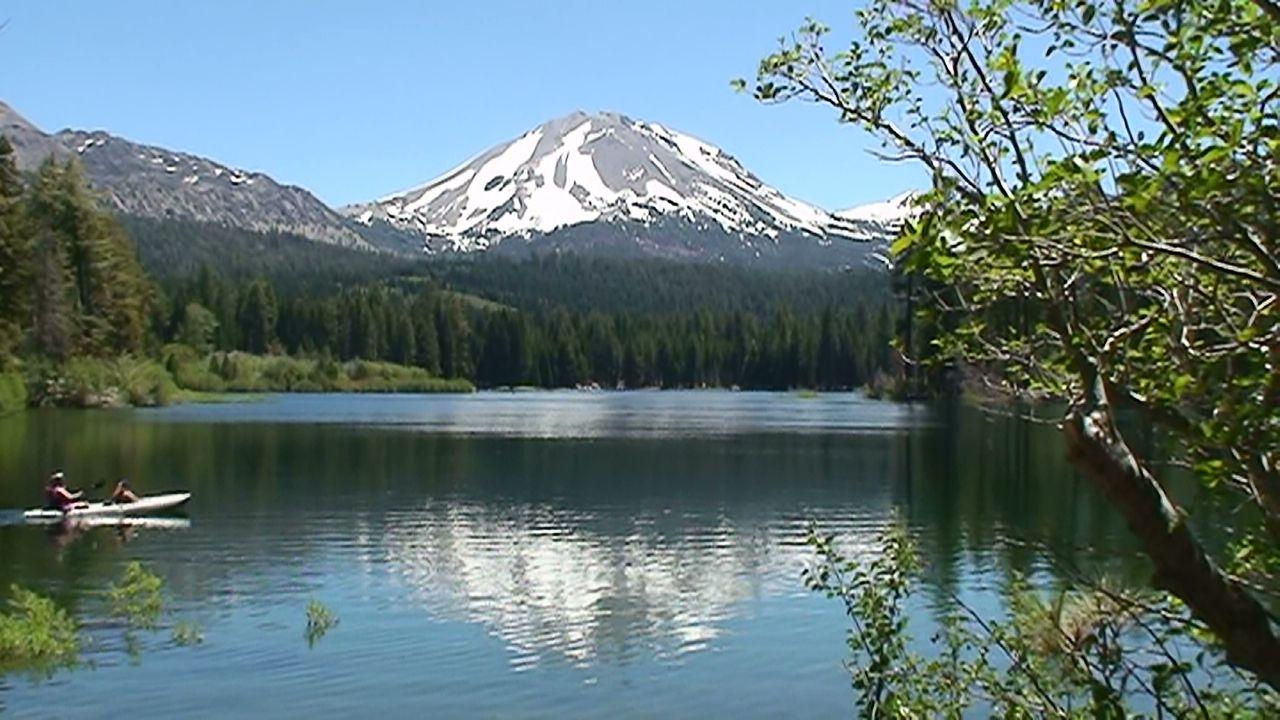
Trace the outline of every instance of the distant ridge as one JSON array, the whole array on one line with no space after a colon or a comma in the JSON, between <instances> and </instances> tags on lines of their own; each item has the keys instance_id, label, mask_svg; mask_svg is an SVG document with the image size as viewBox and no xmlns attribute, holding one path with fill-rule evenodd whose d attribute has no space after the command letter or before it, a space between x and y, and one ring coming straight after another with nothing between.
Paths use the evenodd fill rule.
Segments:
<instances>
[{"instance_id":1,"label":"distant ridge","mask_svg":"<svg viewBox=\"0 0 1280 720\"><path fill-rule=\"evenodd\" d=\"M375 247L358 228L303 188L279 183L266 174L229 167L196 155L140 144L100 131L63 130L55 134L47 134L0 101L0 133L9 138L21 169L31 170L51 154L59 158L78 157L91 184L115 210L123 214L156 219L178 219L220 224L252 230L286 232L329 244L368 250Z\"/></svg>"}]
</instances>

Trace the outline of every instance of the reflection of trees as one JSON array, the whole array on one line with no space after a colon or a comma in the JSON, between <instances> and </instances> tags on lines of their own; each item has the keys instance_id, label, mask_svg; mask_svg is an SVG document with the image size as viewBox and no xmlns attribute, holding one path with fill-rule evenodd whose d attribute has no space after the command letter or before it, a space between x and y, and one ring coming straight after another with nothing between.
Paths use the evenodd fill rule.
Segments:
<instances>
[{"instance_id":1,"label":"reflection of trees","mask_svg":"<svg viewBox=\"0 0 1280 720\"><path fill-rule=\"evenodd\" d=\"M627 658L638 652L678 653L714 637L744 598L801 591L796 571L809 550L800 544L809 519L858 547L899 504L919 537L940 599L975 579L1040 568L1047 553L1077 558L1085 546L1113 555L1129 547L1116 518L1068 471L1053 429L946 407L926 410L930 427L832 435L789 433L720 437L605 438L566 440L424 434L413 430L317 424L163 422L133 412L34 412L0 420L0 506L19 507L37 502L42 474L52 465L64 466L78 483L128 474L145 490L183 487L195 492L190 533L139 533L129 552L144 553L179 598L216 603L238 596L296 590L320 560L388 567L435 613L482 623L523 655L551 654L577 661L599 656ZM23 581L68 602L111 578L121 554L110 537L91 533L57 556L47 538L30 528L0 527L0 586Z\"/></svg>"},{"instance_id":2,"label":"reflection of trees","mask_svg":"<svg viewBox=\"0 0 1280 720\"><path fill-rule=\"evenodd\" d=\"M1057 428L1009 418L985 415L968 407L940 407L936 426L896 438L900 504L904 506L910 524L919 531L939 601L957 591L965 574L971 575L985 567L1007 577L1011 573L1032 574L1052 563L1098 565L1136 580L1144 566L1128 559L1135 547L1117 515L1077 477L1062 457ZM1091 563L1079 563L1088 554Z\"/></svg>"}]
</instances>

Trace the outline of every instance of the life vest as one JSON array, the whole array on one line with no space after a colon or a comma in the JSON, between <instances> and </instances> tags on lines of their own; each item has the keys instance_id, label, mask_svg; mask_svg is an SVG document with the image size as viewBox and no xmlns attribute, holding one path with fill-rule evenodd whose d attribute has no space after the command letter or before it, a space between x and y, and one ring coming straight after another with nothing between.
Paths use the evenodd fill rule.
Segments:
<instances>
[{"instance_id":1,"label":"life vest","mask_svg":"<svg viewBox=\"0 0 1280 720\"><path fill-rule=\"evenodd\" d=\"M45 489L47 507L54 509L65 510L67 506L72 502L67 499L65 492L60 492L61 488L59 486L49 485Z\"/></svg>"}]
</instances>

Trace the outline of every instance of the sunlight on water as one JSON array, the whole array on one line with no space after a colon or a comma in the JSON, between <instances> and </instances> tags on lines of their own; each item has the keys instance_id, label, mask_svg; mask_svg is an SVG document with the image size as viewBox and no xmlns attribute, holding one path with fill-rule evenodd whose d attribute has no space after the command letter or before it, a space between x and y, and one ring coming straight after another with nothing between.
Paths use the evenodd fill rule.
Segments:
<instances>
[{"instance_id":1,"label":"sunlight on water","mask_svg":"<svg viewBox=\"0 0 1280 720\"><path fill-rule=\"evenodd\" d=\"M177 406L138 414L141 418L157 422L307 422L372 426L397 426L416 431L540 438L661 437L676 435L737 435L761 432L892 432L928 424L930 415L923 408L868 400L852 393L821 394L813 397L782 393L764 393L641 391L625 393L532 391L519 393L482 393L471 396L371 395L351 396L338 408L327 395L297 395L244 405Z\"/></svg>"}]
</instances>

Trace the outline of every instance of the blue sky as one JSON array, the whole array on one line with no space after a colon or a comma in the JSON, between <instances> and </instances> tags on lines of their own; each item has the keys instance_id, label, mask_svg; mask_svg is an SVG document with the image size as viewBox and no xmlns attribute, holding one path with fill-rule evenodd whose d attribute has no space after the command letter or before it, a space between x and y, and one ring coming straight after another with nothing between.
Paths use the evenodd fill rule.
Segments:
<instances>
[{"instance_id":1,"label":"blue sky","mask_svg":"<svg viewBox=\"0 0 1280 720\"><path fill-rule=\"evenodd\" d=\"M572 110L613 110L671 126L721 146L769 183L796 197L833 209L886 198L926 182L923 173L910 165L886 165L865 153L875 142L852 128L838 126L830 110L809 104L763 106L728 88L732 77L752 75L758 59L810 14L838 28L851 23L854 4L846 0L704 0L625 2L614 0L428 1L236 0L202 1L0 0L0 18L9 22L0 35L0 97L46 131L69 127L106 130L142 142L187 151L306 187L334 206L369 199L428 180L480 151Z\"/></svg>"}]
</instances>

